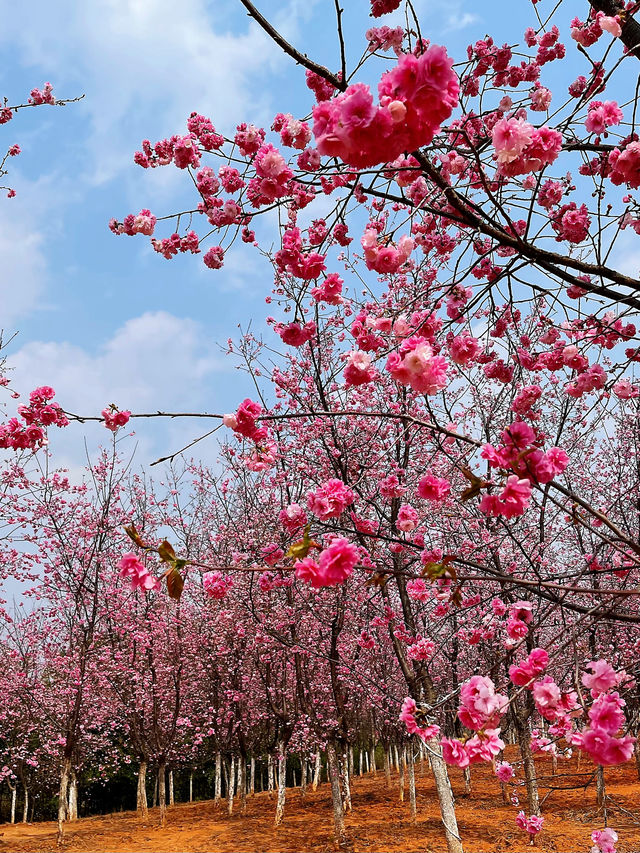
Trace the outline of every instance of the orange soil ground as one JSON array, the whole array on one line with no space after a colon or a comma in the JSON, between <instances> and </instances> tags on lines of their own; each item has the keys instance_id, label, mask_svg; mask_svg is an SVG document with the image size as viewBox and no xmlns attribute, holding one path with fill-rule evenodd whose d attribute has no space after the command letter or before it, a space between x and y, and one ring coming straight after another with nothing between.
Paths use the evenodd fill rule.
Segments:
<instances>
[{"instance_id":1,"label":"orange soil ground","mask_svg":"<svg viewBox=\"0 0 640 853\"><path fill-rule=\"evenodd\" d=\"M299 789L288 789L284 823L277 829L273 827L274 803L265 793L248 799L247 814L228 816L225 810L209 801L177 805L169 809L165 829L158 827L158 810L151 810L148 821L141 823L133 812L81 819L68 826L64 850L121 853L160 853L270 851L290 853L334 850L329 786L325 782L317 792L302 797ZM560 762L557 777L551 778L551 762L547 759L538 760L545 824L534 848L528 847L523 834L514 824L516 809L502 804L500 788L489 767L473 767L473 792L466 798L460 771L451 773L456 798L459 824L466 853L537 850L558 853L588 853L591 847L590 831L604 826L602 815L597 812L592 766L583 760L580 776L576 776L576 761ZM384 773L353 780L353 812L346 819L355 851L374 851L435 853L446 850L433 784L427 768L423 774L417 765L418 820L414 826L410 822L408 802L399 803L397 777L394 773L392 790L386 789ZM619 833L618 853L640 853L640 785L633 764L605 770L610 824ZM56 851L54 822L0 827L0 852ZM550 786L574 786L572 790L553 790Z\"/></svg>"}]
</instances>

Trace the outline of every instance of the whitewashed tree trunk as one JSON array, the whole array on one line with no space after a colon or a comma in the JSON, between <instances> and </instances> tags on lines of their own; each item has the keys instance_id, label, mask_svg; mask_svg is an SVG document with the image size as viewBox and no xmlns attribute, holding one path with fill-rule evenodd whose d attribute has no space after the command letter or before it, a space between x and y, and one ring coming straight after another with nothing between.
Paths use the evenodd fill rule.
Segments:
<instances>
[{"instance_id":1,"label":"whitewashed tree trunk","mask_svg":"<svg viewBox=\"0 0 640 853\"><path fill-rule=\"evenodd\" d=\"M222 757L220 752L217 751L215 761L214 796L214 803L219 803L221 799L222 779Z\"/></svg>"},{"instance_id":2,"label":"whitewashed tree trunk","mask_svg":"<svg viewBox=\"0 0 640 853\"><path fill-rule=\"evenodd\" d=\"M273 757L270 753L267 757L267 785L268 795L270 799L272 797L272 793L274 789L274 761Z\"/></svg>"},{"instance_id":3,"label":"whitewashed tree trunk","mask_svg":"<svg viewBox=\"0 0 640 853\"><path fill-rule=\"evenodd\" d=\"M169 774L169 805L172 806L175 804L174 791L174 771L170 769Z\"/></svg>"},{"instance_id":4,"label":"whitewashed tree trunk","mask_svg":"<svg viewBox=\"0 0 640 853\"><path fill-rule=\"evenodd\" d=\"M29 794L29 789L25 784L24 789L24 795L23 814L23 818L22 820L23 824L27 823L28 819Z\"/></svg>"},{"instance_id":5,"label":"whitewashed tree trunk","mask_svg":"<svg viewBox=\"0 0 640 853\"><path fill-rule=\"evenodd\" d=\"M408 765L409 787L411 821L415 823L417 816L416 793L414 757L413 748L411 744L408 749Z\"/></svg>"},{"instance_id":6,"label":"whitewashed tree trunk","mask_svg":"<svg viewBox=\"0 0 640 853\"><path fill-rule=\"evenodd\" d=\"M77 777L75 769L72 767L70 777L68 799L68 820L71 821L77 820L78 816L78 800Z\"/></svg>"},{"instance_id":7,"label":"whitewashed tree trunk","mask_svg":"<svg viewBox=\"0 0 640 853\"><path fill-rule=\"evenodd\" d=\"M453 793L445 762L441 756L440 746L430 750L430 762L440 806L441 817L445 831L448 853L464 853L456 818Z\"/></svg>"},{"instance_id":8,"label":"whitewashed tree trunk","mask_svg":"<svg viewBox=\"0 0 640 853\"><path fill-rule=\"evenodd\" d=\"M58 826L57 843L61 846L64 842L64 824L67 813L67 806L68 790L71 767L71 762L70 758L64 758L61 770L59 792L58 797L59 801L58 806Z\"/></svg>"},{"instance_id":9,"label":"whitewashed tree trunk","mask_svg":"<svg viewBox=\"0 0 640 853\"><path fill-rule=\"evenodd\" d=\"M247 801L246 756L240 755L238 761L238 788L240 799L241 812L242 814L246 813Z\"/></svg>"},{"instance_id":10,"label":"whitewashed tree trunk","mask_svg":"<svg viewBox=\"0 0 640 853\"><path fill-rule=\"evenodd\" d=\"M189 803L193 802L193 772L190 772L189 777Z\"/></svg>"},{"instance_id":11,"label":"whitewashed tree trunk","mask_svg":"<svg viewBox=\"0 0 640 853\"><path fill-rule=\"evenodd\" d=\"M160 818L161 826L164 826L166 817L166 763L163 759L158 766L158 788L159 796Z\"/></svg>"},{"instance_id":12,"label":"whitewashed tree trunk","mask_svg":"<svg viewBox=\"0 0 640 853\"><path fill-rule=\"evenodd\" d=\"M255 795L255 758L252 754L250 761L250 795L253 796Z\"/></svg>"},{"instance_id":13,"label":"whitewashed tree trunk","mask_svg":"<svg viewBox=\"0 0 640 853\"><path fill-rule=\"evenodd\" d=\"M304 796L306 795L307 787L307 776L308 766L306 757L303 756L301 760L301 782L300 780L301 795Z\"/></svg>"},{"instance_id":14,"label":"whitewashed tree trunk","mask_svg":"<svg viewBox=\"0 0 640 853\"><path fill-rule=\"evenodd\" d=\"M371 747L370 754L370 758L371 770L373 774L375 778L377 774L376 757L376 753L375 742Z\"/></svg>"},{"instance_id":15,"label":"whitewashed tree trunk","mask_svg":"<svg viewBox=\"0 0 640 853\"><path fill-rule=\"evenodd\" d=\"M399 764L399 795L400 802L404 802L405 788L405 777L406 755L406 749L402 747L401 753L399 757L400 761Z\"/></svg>"},{"instance_id":16,"label":"whitewashed tree trunk","mask_svg":"<svg viewBox=\"0 0 640 853\"><path fill-rule=\"evenodd\" d=\"M369 753L368 751L364 751L365 772L368 774L370 771L370 764Z\"/></svg>"},{"instance_id":17,"label":"whitewashed tree trunk","mask_svg":"<svg viewBox=\"0 0 640 853\"><path fill-rule=\"evenodd\" d=\"M13 785L12 783L8 782L9 787L11 791L11 815L10 820L11 824L15 824L16 805L17 795L17 785Z\"/></svg>"},{"instance_id":18,"label":"whitewashed tree trunk","mask_svg":"<svg viewBox=\"0 0 640 853\"><path fill-rule=\"evenodd\" d=\"M321 754L320 750L317 750L315 756L315 762L313 778L312 785L312 790L315 792L321 780L321 771L322 767Z\"/></svg>"},{"instance_id":19,"label":"whitewashed tree trunk","mask_svg":"<svg viewBox=\"0 0 640 853\"><path fill-rule=\"evenodd\" d=\"M233 754L230 759L228 771L228 777L227 806L228 814L232 816L235 788L235 757Z\"/></svg>"},{"instance_id":20,"label":"whitewashed tree trunk","mask_svg":"<svg viewBox=\"0 0 640 853\"><path fill-rule=\"evenodd\" d=\"M148 809L146 785L147 761L144 759L140 761L138 776L136 809L139 816L145 819L148 817Z\"/></svg>"},{"instance_id":21,"label":"whitewashed tree trunk","mask_svg":"<svg viewBox=\"0 0 640 853\"><path fill-rule=\"evenodd\" d=\"M286 791L286 747L283 741L278 742L278 793L275 820L275 825L279 826L282 821L284 814Z\"/></svg>"},{"instance_id":22,"label":"whitewashed tree trunk","mask_svg":"<svg viewBox=\"0 0 640 853\"><path fill-rule=\"evenodd\" d=\"M392 748L393 750L393 755L396 773L400 773L400 768L399 751L397 745L394 744Z\"/></svg>"},{"instance_id":23,"label":"whitewashed tree trunk","mask_svg":"<svg viewBox=\"0 0 640 853\"><path fill-rule=\"evenodd\" d=\"M327 746L327 771L331 787L335 838L337 843L340 848L345 848L347 845L346 833L344 821L344 810L340 785L338 761L335 745L330 741Z\"/></svg>"},{"instance_id":24,"label":"whitewashed tree trunk","mask_svg":"<svg viewBox=\"0 0 640 853\"><path fill-rule=\"evenodd\" d=\"M349 813L352 809L351 794L349 770L349 765L348 756L345 752L342 757L341 763L344 794L344 811Z\"/></svg>"},{"instance_id":25,"label":"whitewashed tree trunk","mask_svg":"<svg viewBox=\"0 0 640 853\"><path fill-rule=\"evenodd\" d=\"M358 771L358 775L361 776L363 775L363 751L361 748L359 751Z\"/></svg>"},{"instance_id":26,"label":"whitewashed tree trunk","mask_svg":"<svg viewBox=\"0 0 640 853\"><path fill-rule=\"evenodd\" d=\"M391 779L391 758L390 749L385 747L384 752L384 769L386 781L386 787L390 790L392 786Z\"/></svg>"}]
</instances>

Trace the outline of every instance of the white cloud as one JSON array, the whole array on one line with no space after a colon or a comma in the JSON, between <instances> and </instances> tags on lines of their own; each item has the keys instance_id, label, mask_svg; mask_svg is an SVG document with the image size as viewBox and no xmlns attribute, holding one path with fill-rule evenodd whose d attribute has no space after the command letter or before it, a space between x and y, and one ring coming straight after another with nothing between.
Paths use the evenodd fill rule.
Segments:
<instances>
[{"instance_id":1,"label":"white cloud","mask_svg":"<svg viewBox=\"0 0 640 853\"><path fill-rule=\"evenodd\" d=\"M30 4L30 26L25 28L23 15L18 11L3 16L4 37L17 47L26 63L44 70L54 83L59 94L76 94L79 86L87 92L85 101L74 109L88 113L91 124L90 140L93 157L89 178L98 183L114 176L122 167L130 168L134 148L144 136L160 137L180 131L192 109L210 116L216 125L227 131L249 115L254 121L266 116L266 103L269 97L263 82L275 63L286 61L282 53L258 27L248 22L241 33L232 31L232 12L237 16L238 6L233 2L206 3L202 0L183 0L179 5L171 0L94 0L90 2L33 0ZM295 28L296 14L304 15L295 5L287 20L287 29Z\"/></svg>"},{"instance_id":2,"label":"white cloud","mask_svg":"<svg viewBox=\"0 0 640 853\"><path fill-rule=\"evenodd\" d=\"M12 386L24 394L41 384L51 385L56 390L56 398L66 410L85 416L98 415L104 406L114 401L120 408L138 412L163 410L176 411L212 411L218 402L212 394L213 378L226 371L226 366L198 323L158 310L129 320L101 347L93 353L68 342L31 341L8 358ZM202 432L215 425L206 420L185 425L163 421L135 421L134 427L143 440L138 453L138 462L145 463L176 449ZM55 465L81 467L85 462L84 436L92 453L99 444L106 444L109 435L102 426L81 427L73 423L68 429L50 431Z\"/></svg>"},{"instance_id":3,"label":"white cloud","mask_svg":"<svg viewBox=\"0 0 640 853\"><path fill-rule=\"evenodd\" d=\"M14 332L16 321L31 312L38 304L45 286L46 274L46 263L42 248L43 239L31 216L16 205L11 209L11 201L0 200L0 258L2 258L2 274L0 278L0 298L2 305L2 327L6 334Z\"/></svg>"}]
</instances>

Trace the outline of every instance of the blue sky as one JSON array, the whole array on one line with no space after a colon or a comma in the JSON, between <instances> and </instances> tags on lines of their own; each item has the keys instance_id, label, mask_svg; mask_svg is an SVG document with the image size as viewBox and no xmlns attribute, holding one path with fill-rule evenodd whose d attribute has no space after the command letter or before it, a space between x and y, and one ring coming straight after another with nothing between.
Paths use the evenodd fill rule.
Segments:
<instances>
[{"instance_id":1,"label":"blue sky","mask_svg":"<svg viewBox=\"0 0 640 853\"><path fill-rule=\"evenodd\" d=\"M49 79L58 98L86 94L83 102L60 109L45 107L24 111L0 130L4 148L18 141L24 154L12 160L8 181L19 193L13 200L0 199L0 253L3 265L2 294L4 335L20 332L7 351L17 389L27 391L39 384L53 384L63 407L96 415L108 401L137 411L161 408L230 411L252 389L217 345L238 334L238 323L262 329L272 272L257 252L240 245L220 272L207 271L199 256L182 256L167 262L152 252L145 238L114 237L107 228L108 219L149 207L159 216L179 209L182 201L194 202L185 175L172 168L144 171L132 163L142 138L156 140L184 130L187 116L194 109L206 115L227 135L243 120L268 126L277 111L308 114L313 98L304 85L304 74L249 21L238 0L86 0L31 0L28 17L17 3L4 10L0 42L4 56L0 77L0 91L14 104ZM532 18L530 0L514 0L506 17L501 0L472 5L465 0L417 0L424 35L447 46L457 60L464 58L466 45L490 31L498 41L516 42ZM298 47L329 66L338 67L333 0L257 0L257 5ZM197 423L138 424L138 465L168 453L199 433ZM103 428L75 426L51 439L59 464L82 465L85 437L91 449L106 437ZM364 32L371 23L368 0L344 0L346 33L356 58L365 46ZM398 13L377 23L401 23ZM201 448L205 458L215 456L215 447Z\"/></svg>"}]
</instances>

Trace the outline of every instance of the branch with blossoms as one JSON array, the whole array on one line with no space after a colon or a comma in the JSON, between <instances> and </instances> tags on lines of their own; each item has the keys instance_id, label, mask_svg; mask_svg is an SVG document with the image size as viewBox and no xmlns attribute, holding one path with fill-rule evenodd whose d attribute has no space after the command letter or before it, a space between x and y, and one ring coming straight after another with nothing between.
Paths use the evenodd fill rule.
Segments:
<instances>
[{"instance_id":1,"label":"branch with blossoms","mask_svg":"<svg viewBox=\"0 0 640 853\"><path fill-rule=\"evenodd\" d=\"M53 94L52 83L46 82L41 90L37 88L32 89L27 103L10 105L8 98L4 96L0 109L0 126L9 123L19 111L27 108L45 105L62 107L71 103L75 103L83 99L84 95L66 99L57 99ZM0 161L0 181L9 173L6 165L9 159L19 155L21 151L19 144L12 144ZM7 186L0 186L0 189L7 191L7 198L13 198L16 194L15 189Z\"/></svg>"}]
</instances>

